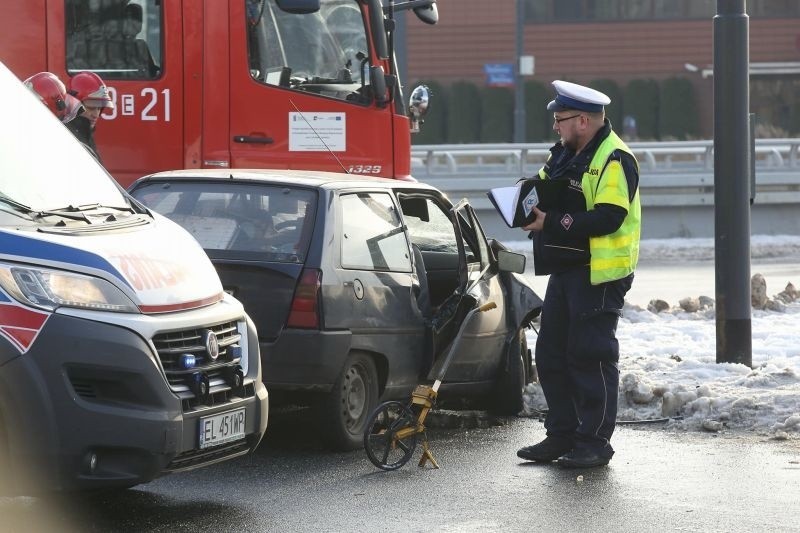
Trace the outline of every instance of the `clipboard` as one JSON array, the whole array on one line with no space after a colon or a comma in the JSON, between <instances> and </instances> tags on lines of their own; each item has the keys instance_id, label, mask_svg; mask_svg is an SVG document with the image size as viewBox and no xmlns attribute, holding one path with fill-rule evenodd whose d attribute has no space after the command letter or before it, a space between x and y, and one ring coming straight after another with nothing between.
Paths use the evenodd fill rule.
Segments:
<instances>
[{"instance_id":1,"label":"clipboard","mask_svg":"<svg viewBox=\"0 0 800 533\"><path fill-rule=\"evenodd\" d=\"M503 219L506 224L511 228L524 226L530 224L535 218L532 207L537 207L543 211L560 207L568 184L568 180L556 180L533 178L520 180L512 186L493 188L487 192L487 196Z\"/></svg>"}]
</instances>

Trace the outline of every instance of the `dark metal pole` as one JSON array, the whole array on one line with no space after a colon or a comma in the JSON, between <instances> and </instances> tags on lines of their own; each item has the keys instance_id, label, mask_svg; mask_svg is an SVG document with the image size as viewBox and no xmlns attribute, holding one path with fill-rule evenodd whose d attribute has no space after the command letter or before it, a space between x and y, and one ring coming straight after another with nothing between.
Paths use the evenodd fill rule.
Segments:
<instances>
[{"instance_id":1,"label":"dark metal pole","mask_svg":"<svg viewBox=\"0 0 800 533\"><path fill-rule=\"evenodd\" d=\"M745 0L717 0L717 14L714 18L714 158L716 326L716 363L738 363L752 366L752 339L750 285L750 199L749 85L749 20L745 10Z\"/></svg>"},{"instance_id":2,"label":"dark metal pole","mask_svg":"<svg viewBox=\"0 0 800 533\"><path fill-rule=\"evenodd\" d=\"M520 143L524 143L526 139L525 125L526 119L525 112L524 89L524 80L520 72L520 59L524 52L524 43L523 39L524 29L524 19L525 11L524 0L516 0L516 54L514 66L515 98L514 121L514 142Z\"/></svg>"},{"instance_id":3,"label":"dark metal pole","mask_svg":"<svg viewBox=\"0 0 800 533\"><path fill-rule=\"evenodd\" d=\"M749 200L751 207L754 202L756 194L756 170L755 147L755 135L756 117L755 113L749 113L749 129L750 141L749 145L750 153L750 173L749 177L750 191Z\"/></svg>"},{"instance_id":4,"label":"dark metal pole","mask_svg":"<svg viewBox=\"0 0 800 533\"><path fill-rule=\"evenodd\" d=\"M407 86L410 82L408 78L407 64L407 12L396 13L394 39L395 55L397 68L401 85Z\"/></svg>"}]
</instances>

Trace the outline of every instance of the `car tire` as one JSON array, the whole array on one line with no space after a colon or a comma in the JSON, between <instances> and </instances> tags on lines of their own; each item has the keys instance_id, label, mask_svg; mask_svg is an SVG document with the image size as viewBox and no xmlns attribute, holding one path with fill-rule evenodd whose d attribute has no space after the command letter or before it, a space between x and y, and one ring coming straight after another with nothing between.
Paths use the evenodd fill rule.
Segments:
<instances>
[{"instance_id":1,"label":"car tire","mask_svg":"<svg viewBox=\"0 0 800 533\"><path fill-rule=\"evenodd\" d=\"M377 405L379 396L377 371L373 360L365 354L355 352L347 358L340 374L330 393L323 398L318 408L319 423L322 430L322 439L329 448L343 451L357 449L363 445L363 436L367 421Z\"/></svg>"},{"instance_id":2,"label":"car tire","mask_svg":"<svg viewBox=\"0 0 800 533\"><path fill-rule=\"evenodd\" d=\"M531 370L530 355L527 344L525 329L520 329L512 342L506 355L508 364L501 365L495 387L493 407L496 413L502 415L517 415L523 408L524 387L530 382Z\"/></svg>"}]
</instances>

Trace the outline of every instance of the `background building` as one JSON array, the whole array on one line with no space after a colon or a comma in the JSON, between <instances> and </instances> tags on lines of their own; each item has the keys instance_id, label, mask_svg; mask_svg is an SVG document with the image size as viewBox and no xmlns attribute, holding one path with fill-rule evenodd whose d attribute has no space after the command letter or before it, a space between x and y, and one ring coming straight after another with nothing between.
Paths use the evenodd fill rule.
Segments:
<instances>
[{"instance_id":1,"label":"background building","mask_svg":"<svg viewBox=\"0 0 800 533\"><path fill-rule=\"evenodd\" d=\"M713 137L713 20L717 7L717 0L525 0L524 54L535 56L534 75L526 77L527 141L551 140L550 119L541 109L553 95L548 83L556 78L590 85L610 93L613 101L607 112L619 131L626 116L636 120L636 132L629 132L640 139L705 138ZM513 87L487 87L486 64L512 64L515 60L516 0L439 0L440 21L434 28L414 21L407 24L407 86L419 81L431 82L435 92L430 119L415 142L510 142L513 119ZM800 0L747 0L747 10L750 17L751 111L756 113L758 137L800 136ZM464 134L471 128L479 128L478 134Z\"/></svg>"}]
</instances>

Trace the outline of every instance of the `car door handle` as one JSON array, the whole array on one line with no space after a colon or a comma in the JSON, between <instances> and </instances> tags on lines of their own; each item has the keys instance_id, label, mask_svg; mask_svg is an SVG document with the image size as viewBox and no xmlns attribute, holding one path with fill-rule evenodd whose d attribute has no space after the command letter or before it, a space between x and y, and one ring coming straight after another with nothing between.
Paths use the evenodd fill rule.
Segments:
<instances>
[{"instance_id":1,"label":"car door handle","mask_svg":"<svg viewBox=\"0 0 800 533\"><path fill-rule=\"evenodd\" d=\"M239 143L267 144L271 144L275 141L270 137L254 136L248 136L238 135L233 137L234 142Z\"/></svg>"}]
</instances>

